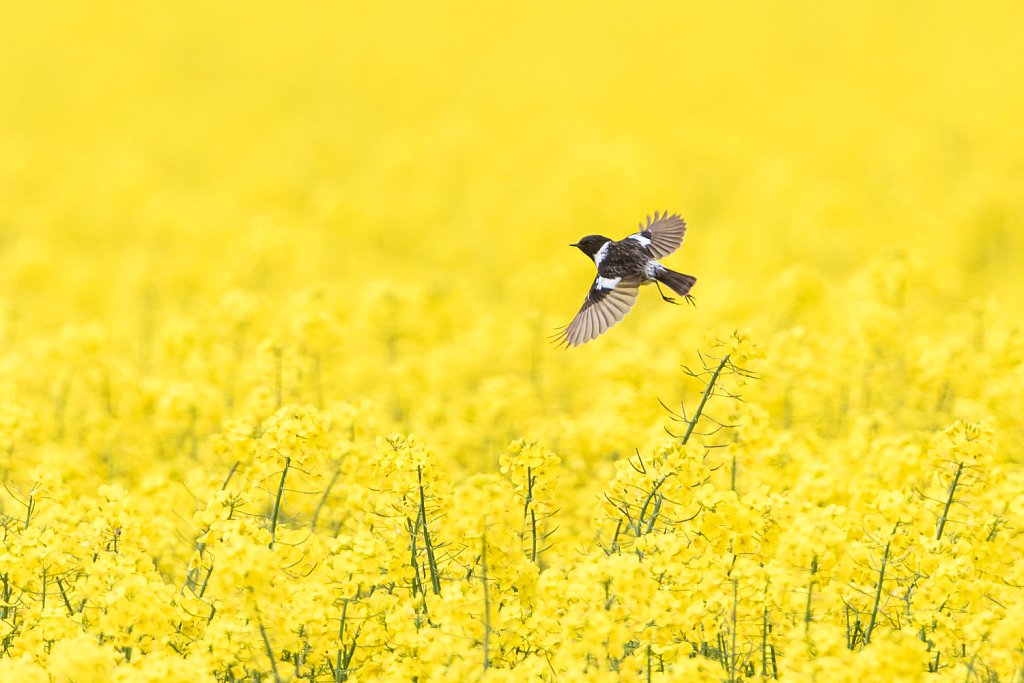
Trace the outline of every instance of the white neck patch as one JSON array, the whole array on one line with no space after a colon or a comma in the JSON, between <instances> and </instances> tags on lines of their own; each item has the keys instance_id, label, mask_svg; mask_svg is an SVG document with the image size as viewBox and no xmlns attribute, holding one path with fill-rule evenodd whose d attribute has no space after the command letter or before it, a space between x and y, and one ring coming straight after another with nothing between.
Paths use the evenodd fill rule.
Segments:
<instances>
[{"instance_id":1,"label":"white neck patch","mask_svg":"<svg viewBox=\"0 0 1024 683\"><path fill-rule=\"evenodd\" d=\"M612 241L608 241L601 246L594 256L595 265L599 266L606 255L610 245Z\"/></svg>"}]
</instances>

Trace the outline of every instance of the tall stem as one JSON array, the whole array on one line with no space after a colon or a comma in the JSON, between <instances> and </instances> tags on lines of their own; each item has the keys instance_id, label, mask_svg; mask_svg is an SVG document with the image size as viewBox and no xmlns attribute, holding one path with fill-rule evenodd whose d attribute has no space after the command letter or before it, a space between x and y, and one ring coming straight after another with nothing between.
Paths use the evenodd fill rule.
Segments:
<instances>
[{"instance_id":1,"label":"tall stem","mask_svg":"<svg viewBox=\"0 0 1024 683\"><path fill-rule=\"evenodd\" d=\"M425 549L427 554L428 566L430 571L432 588L436 595L440 595L441 591L439 574L433 546L431 541L427 521L425 505L425 495L422 477L422 467L418 467L419 501L419 515L422 522L422 526Z\"/></svg>"},{"instance_id":2,"label":"tall stem","mask_svg":"<svg viewBox=\"0 0 1024 683\"><path fill-rule=\"evenodd\" d=\"M958 483L963 471L964 465L961 461L957 466L954 477L950 485L942 514L937 525L936 536L936 540L940 540L942 536L948 517L948 513L954 500L954 496Z\"/></svg>"},{"instance_id":3,"label":"tall stem","mask_svg":"<svg viewBox=\"0 0 1024 683\"><path fill-rule=\"evenodd\" d=\"M278 523L285 482L286 477L290 466L290 457L285 456L285 464L282 472L273 510L271 524L271 540L269 544L269 548L273 549L275 541L276 529Z\"/></svg>"},{"instance_id":4,"label":"tall stem","mask_svg":"<svg viewBox=\"0 0 1024 683\"><path fill-rule=\"evenodd\" d=\"M885 572L889 555L891 541L886 544L880 569L877 587L871 615L867 629L864 638L864 643L869 644L873 630L875 626L877 618L883 586Z\"/></svg>"},{"instance_id":5,"label":"tall stem","mask_svg":"<svg viewBox=\"0 0 1024 683\"><path fill-rule=\"evenodd\" d=\"M489 644L491 631L490 622L490 606L489 591L487 579L487 550L486 531L483 536L481 559L481 575L483 584L484 602L484 624L483 647L483 666L486 671L490 667Z\"/></svg>"},{"instance_id":6,"label":"tall stem","mask_svg":"<svg viewBox=\"0 0 1024 683\"><path fill-rule=\"evenodd\" d=\"M709 381L707 385L693 417L689 423L686 431L682 438L682 442L685 446L691 436L706 404L712 393L715 385L720 374L729 360L729 353L721 359L721 360Z\"/></svg>"}]
</instances>

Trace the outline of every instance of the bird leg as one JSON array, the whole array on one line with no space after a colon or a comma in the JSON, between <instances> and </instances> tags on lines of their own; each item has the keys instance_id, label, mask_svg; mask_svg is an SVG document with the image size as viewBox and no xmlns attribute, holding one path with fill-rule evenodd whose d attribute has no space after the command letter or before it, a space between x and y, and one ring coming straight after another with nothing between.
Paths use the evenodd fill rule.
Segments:
<instances>
[{"instance_id":1,"label":"bird leg","mask_svg":"<svg viewBox=\"0 0 1024 683\"><path fill-rule=\"evenodd\" d=\"M669 303L676 304L680 303L673 298L666 296L662 290L658 281L659 280L654 280L657 287L660 295L662 296L663 300Z\"/></svg>"}]
</instances>

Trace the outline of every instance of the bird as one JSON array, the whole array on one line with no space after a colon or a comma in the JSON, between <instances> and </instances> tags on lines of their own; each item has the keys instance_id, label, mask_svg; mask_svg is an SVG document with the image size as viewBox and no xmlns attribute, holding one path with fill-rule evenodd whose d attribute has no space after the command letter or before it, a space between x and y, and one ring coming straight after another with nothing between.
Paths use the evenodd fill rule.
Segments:
<instances>
[{"instance_id":1,"label":"bird","mask_svg":"<svg viewBox=\"0 0 1024 683\"><path fill-rule=\"evenodd\" d=\"M690 291L696 282L696 278L667 268L658 261L676 251L682 243L686 232L686 222L677 214L670 215L666 212L646 216L646 223L640 222L639 231L617 241L603 235L587 235L569 246L576 247L593 260L597 269L597 274L578 313L568 325L556 331L553 339L558 346L575 347L595 339L624 318L634 305L641 285L654 283L665 302L679 303L664 293L659 285L664 284L692 304L693 300Z\"/></svg>"}]
</instances>

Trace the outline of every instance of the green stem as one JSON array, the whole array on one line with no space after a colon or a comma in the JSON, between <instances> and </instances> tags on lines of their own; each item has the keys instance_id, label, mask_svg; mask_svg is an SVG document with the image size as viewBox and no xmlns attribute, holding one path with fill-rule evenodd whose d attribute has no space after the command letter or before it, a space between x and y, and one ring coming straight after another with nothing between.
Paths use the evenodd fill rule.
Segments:
<instances>
[{"instance_id":1,"label":"green stem","mask_svg":"<svg viewBox=\"0 0 1024 683\"><path fill-rule=\"evenodd\" d=\"M532 508L530 512L531 518L532 541L531 550L531 561L536 564L537 562L538 549L537 536L538 538L537 529L536 513Z\"/></svg>"},{"instance_id":2,"label":"green stem","mask_svg":"<svg viewBox=\"0 0 1024 683\"><path fill-rule=\"evenodd\" d=\"M56 583L68 614L68 616L72 616L74 613L74 611L67 596L64 586L60 577L56 578Z\"/></svg>"},{"instance_id":3,"label":"green stem","mask_svg":"<svg viewBox=\"0 0 1024 683\"><path fill-rule=\"evenodd\" d=\"M28 530L33 511L35 506L34 493L30 493L28 499L24 528Z\"/></svg>"},{"instance_id":4,"label":"green stem","mask_svg":"<svg viewBox=\"0 0 1024 683\"><path fill-rule=\"evenodd\" d=\"M768 624L768 615L767 606L763 610L762 621L762 640L761 647L762 669L762 677L767 677L767 646Z\"/></svg>"},{"instance_id":5,"label":"green stem","mask_svg":"<svg viewBox=\"0 0 1024 683\"><path fill-rule=\"evenodd\" d=\"M693 417L688 425L687 429L682 438L682 444L686 444L691 436L706 404L713 391L715 385L720 374L729 360L728 354L721 359L721 360L709 381L707 385Z\"/></svg>"},{"instance_id":6,"label":"green stem","mask_svg":"<svg viewBox=\"0 0 1024 683\"><path fill-rule=\"evenodd\" d=\"M864 638L865 645L870 643L871 636L876 623L883 586L884 577L890 550L891 541L886 544L880 569L877 588L871 615L867 629Z\"/></svg>"},{"instance_id":7,"label":"green stem","mask_svg":"<svg viewBox=\"0 0 1024 683\"><path fill-rule=\"evenodd\" d=\"M641 526L644 522L645 515L650 504L657 495L659 489L667 480L670 475L666 475L656 481L649 492L640 510L635 526L635 536L639 537L642 533ZM653 519L656 518L656 514L652 513L652 519L650 523L650 528L653 528ZM660 505L655 506L660 508Z\"/></svg>"},{"instance_id":8,"label":"green stem","mask_svg":"<svg viewBox=\"0 0 1024 683\"><path fill-rule=\"evenodd\" d=\"M964 467L964 464L961 462L957 464L957 469L949 489L942 514L937 525L936 540L940 540L943 534L944 528L948 518L948 513L953 502L956 489Z\"/></svg>"},{"instance_id":9,"label":"green stem","mask_svg":"<svg viewBox=\"0 0 1024 683\"><path fill-rule=\"evenodd\" d=\"M737 626L738 616L737 612L738 606L738 582L735 578L733 581L733 605L731 615L731 628L730 661L730 679L731 683L736 682L737 654Z\"/></svg>"},{"instance_id":10,"label":"green stem","mask_svg":"<svg viewBox=\"0 0 1024 683\"><path fill-rule=\"evenodd\" d=\"M415 525L410 519L407 519L407 527L410 537L410 563L411 567L414 571L411 589L414 598L422 589L422 584L420 576L420 570L417 558L418 551L416 547L418 531L419 518L417 515L417 521Z\"/></svg>"},{"instance_id":11,"label":"green stem","mask_svg":"<svg viewBox=\"0 0 1024 683\"><path fill-rule=\"evenodd\" d=\"M347 680L347 672L343 673L342 662L343 662L344 642L343 640L346 621L347 609L349 603L349 599L344 599L342 612L340 621L339 634L339 647L336 654L335 679L338 682Z\"/></svg>"},{"instance_id":12,"label":"green stem","mask_svg":"<svg viewBox=\"0 0 1024 683\"><path fill-rule=\"evenodd\" d=\"M3 587L0 591L0 620L5 620L8 618L10 601L12 592L9 578L9 574L5 573L0 576L0 581Z\"/></svg>"},{"instance_id":13,"label":"green stem","mask_svg":"<svg viewBox=\"0 0 1024 683\"><path fill-rule=\"evenodd\" d=\"M815 579L814 577L817 571L817 555L815 554L812 559L811 568L811 579L808 585L807 598L804 617L805 625L805 632L807 631L812 620L812 607L813 587L815 583Z\"/></svg>"},{"instance_id":14,"label":"green stem","mask_svg":"<svg viewBox=\"0 0 1024 683\"><path fill-rule=\"evenodd\" d=\"M431 575L431 581L433 590L436 595L440 595L441 592L440 581L435 555L428 528L425 505L425 494L422 479L422 467L418 467L419 501L419 512L423 527L423 533L425 548L427 553L428 565Z\"/></svg>"},{"instance_id":15,"label":"green stem","mask_svg":"<svg viewBox=\"0 0 1024 683\"><path fill-rule=\"evenodd\" d=\"M489 592L487 580L487 560L486 553L487 549L486 532L483 537L482 545L481 564L481 573L483 585L484 601L485 610L484 615L483 658L483 665L485 672L490 666L489 645L491 629L490 624L490 605Z\"/></svg>"},{"instance_id":16,"label":"green stem","mask_svg":"<svg viewBox=\"0 0 1024 683\"><path fill-rule=\"evenodd\" d=\"M285 481L290 465L290 457L286 457L284 469L283 469L276 497L271 522L271 540L269 544L270 549L274 548L276 530L278 523Z\"/></svg>"},{"instance_id":17,"label":"green stem","mask_svg":"<svg viewBox=\"0 0 1024 683\"><path fill-rule=\"evenodd\" d=\"M268 635L261 620L259 623L259 628L272 669L274 680L277 683L281 682L280 674L279 674Z\"/></svg>"}]
</instances>

